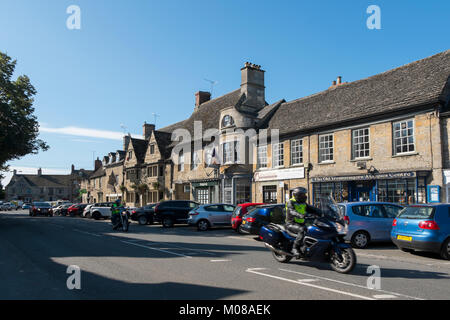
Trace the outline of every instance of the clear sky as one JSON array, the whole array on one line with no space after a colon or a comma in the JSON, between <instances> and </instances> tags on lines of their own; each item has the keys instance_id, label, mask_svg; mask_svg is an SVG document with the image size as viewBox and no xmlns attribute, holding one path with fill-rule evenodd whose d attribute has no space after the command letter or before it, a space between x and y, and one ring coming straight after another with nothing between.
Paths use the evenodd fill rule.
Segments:
<instances>
[{"instance_id":1,"label":"clear sky","mask_svg":"<svg viewBox=\"0 0 450 320\"><path fill-rule=\"evenodd\" d=\"M35 102L36 114L41 125L41 137L51 146L49 151L10 162L11 167L26 173L42 166L44 173L67 172L73 163L78 168L93 169L93 158L121 148L120 134L125 131L141 135L143 122L153 123L155 113L157 128L185 119L194 109L194 93L199 90L210 91L210 84L205 79L219 81L214 87L213 98L239 88L240 82L240 69L246 61L261 65L266 72L266 101L271 103L281 99L292 100L327 89L339 75L349 82L370 76L443 51L450 48L449 18L450 0L413 1L409 0L338 1L188 0L171 1L139 0L0 0L0 49L18 61L17 74L27 74L38 91ZM81 8L81 30L69 30L65 23L70 16L66 11L71 4ZM370 15L366 11L371 4L381 8L381 30L368 30L366 22Z\"/></svg>"}]
</instances>

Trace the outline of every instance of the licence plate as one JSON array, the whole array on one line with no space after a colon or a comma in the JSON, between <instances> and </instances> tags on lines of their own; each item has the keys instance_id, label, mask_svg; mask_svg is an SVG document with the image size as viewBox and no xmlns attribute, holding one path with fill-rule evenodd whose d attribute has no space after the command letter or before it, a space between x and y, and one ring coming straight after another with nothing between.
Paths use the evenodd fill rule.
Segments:
<instances>
[{"instance_id":1,"label":"licence plate","mask_svg":"<svg viewBox=\"0 0 450 320\"><path fill-rule=\"evenodd\" d=\"M408 241L412 241L412 237L399 235L397 237L398 240Z\"/></svg>"},{"instance_id":2,"label":"licence plate","mask_svg":"<svg viewBox=\"0 0 450 320\"><path fill-rule=\"evenodd\" d=\"M246 223L245 219L242 223L242 224L246 224Z\"/></svg>"}]
</instances>

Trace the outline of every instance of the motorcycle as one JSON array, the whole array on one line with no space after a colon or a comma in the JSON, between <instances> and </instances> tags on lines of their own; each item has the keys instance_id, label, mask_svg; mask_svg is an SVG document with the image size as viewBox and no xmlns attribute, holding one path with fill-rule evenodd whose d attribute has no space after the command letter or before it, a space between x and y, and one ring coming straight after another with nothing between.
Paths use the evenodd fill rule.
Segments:
<instances>
[{"instance_id":1,"label":"motorcycle","mask_svg":"<svg viewBox=\"0 0 450 320\"><path fill-rule=\"evenodd\" d=\"M355 253L350 244L346 244L344 240L348 227L340 213L337 205L331 197L320 199L320 203L319 208L323 214L319 217L306 216L305 221L307 228L303 242L305 250L303 254L294 258L306 261L315 261L328 262L333 270L340 273L348 273L352 271L355 266L357 261ZM271 223L262 227L260 231L260 238L264 243L267 248L271 250L273 256L278 262L287 263L293 259L294 255L292 254L293 244L296 238L296 234L291 232L283 225Z\"/></svg>"},{"instance_id":2,"label":"motorcycle","mask_svg":"<svg viewBox=\"0 0 450 320\"><path fill-rule=\"evenodd\" d=\"M117 230L117 229L121 228L123 232L128 232L129 224L130 224L129 219L129 214L126 209L121 209L116 222L112 221L113 226L113 230Z\"/></svg>"}]
</instances>

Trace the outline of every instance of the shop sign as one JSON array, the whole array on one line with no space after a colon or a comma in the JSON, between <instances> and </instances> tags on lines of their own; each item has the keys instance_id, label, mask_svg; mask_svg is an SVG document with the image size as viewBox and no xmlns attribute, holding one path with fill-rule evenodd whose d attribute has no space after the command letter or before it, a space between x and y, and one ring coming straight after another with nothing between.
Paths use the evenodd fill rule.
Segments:
<instances>
[{"instance_id":1,"label":"shop sign","mask_svg":"<svg viewBox=\"0 0 450 320\"><path fill-rule=\"evenodd\" d=\"M305 171L304 167L301 167L297 168L291 168L287 169L273 170L261 171L255 172L254 177L255 182L270 181L278 180L301 179L305 178Z\"/></svg>"},{"instance_id":2,"label":"shop sign","mask_svg":"<svg viewBox=\"0 0 450 320\"><path fill-rule=\"evenodd\" d=\"M192 183L192 186L195 188L201 187L205 187L214 186L218 184L218 182L216 181L206 181L204 182L198 182Z\"/></svg>"},{"instance_id":3,"label":"shop sign","mask_svg":"<svg viewBox=\"0 0 450 320\"><path fill-rule=\"evenodd\" d=\"M416 172L399 172L395 173L386 173L370 174L350 176L341 176L319 177L312 177L311 180L313 182L331 182L354 181L374 180L387 179L395 179L408 178L412 178L416 177Z\"/></svg>"},{"instance_id":4,"label":"shop sign","mask_svg":"<svg viewBox=\"0 0 450 320\"><path fill-rule=\"evenodd\" d=\"M450 184L450 170L444 170L444 184Z\"/></svg>"}]
</instances>

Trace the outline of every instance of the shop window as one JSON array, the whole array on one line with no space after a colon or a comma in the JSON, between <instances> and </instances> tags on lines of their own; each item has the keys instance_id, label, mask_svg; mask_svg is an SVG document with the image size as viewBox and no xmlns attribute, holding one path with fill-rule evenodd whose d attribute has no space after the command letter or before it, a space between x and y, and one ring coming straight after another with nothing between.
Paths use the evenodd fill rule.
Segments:
<instances>
[{"instance_id":1,"label":"shop window","mask_svg":"<svg viewBox=\"0 0 450 320\"><path fill-rule=\"evenodd\" d=\"M299 140L295 140L291 141L291 165L302 164L303 162L303 140L301 139L297 139Z\"/></svg>"},{"instance_id":2,"label":"shop window","mask_svg":"<svg viewBox=\"0 0 450 320\"><path fill-rule=\"evenodd\" d=\"M209 202L209 188L196 188L196 201L200 203L201 204L208 204Z\"/></svg>"},{"instance_id":3,"label":"shop window","mask_svg":"<svg viewBox=\"0 0 450 320\"><path fill-rule=\"evenodd\" d=\"M324 162L333 161L334 159L334 147L333 134L328 134L324 135L320 135L319 138L319 161L320 163Z\"/></svg>"},{"instance_id":4,"label":"shop window","mask_svg":"<svg viewBox=\"0 0 450 320\"><path fill-rule=\"evenodd\" d=\"M404 153L415 152L414 131L414 122L412 119L410 120L401 121L393 123L393 149L394 155L398 155Z\"/></svg>"},{"instance_id":5,"label":"shop window","mask_svg":"<svg viewBox=\"0 0 450 320\"><path fill-rule=\"evenodd\" d=\"M272 146L272 152L273 166L274 168L279 167L283 167L284 165L284 144L282 143L277 143Z\"/></svg>"},{"instance_id":6,"label":"shop window","mask_svg":"<svg viewBox=\"0 0 450 320\"><path fill-rule=\"evenodd\" d=\"M370 153L369 132L369 128L363 128L361 129L357 129L352 131L352 158L355 159L369 157Z\"/></svg>"},{"instance_id":7,"label":"shop window","mask_svg":"<svg viewBox=\"0 0 450 320\"><path fill-rule=\"evenodd\" d=\"M259 146L257 149L257 162L258 168L267 168L267 145L262 145L264 146Z\"/></svg>"},{"instance_id":8,"label":"shop window","mask_svg":"<svg viewBox=\"0 0 450 320\"><path fill-rule=\"evenodd\" d=\"M238 204L250 202L250 185L249 181L245 180L237 180L236 185L236 204Z\"/></svg>"}]
</instances>

